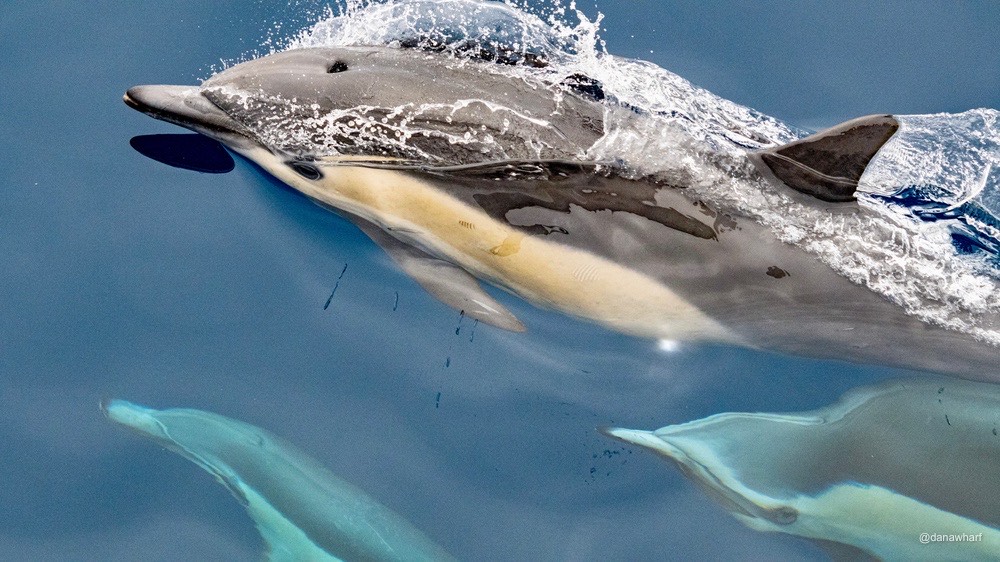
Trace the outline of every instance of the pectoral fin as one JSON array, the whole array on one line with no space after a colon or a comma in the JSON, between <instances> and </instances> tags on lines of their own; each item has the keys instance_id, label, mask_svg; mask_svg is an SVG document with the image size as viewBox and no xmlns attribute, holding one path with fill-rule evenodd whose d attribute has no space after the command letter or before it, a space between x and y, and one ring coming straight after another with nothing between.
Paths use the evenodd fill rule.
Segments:
<instances>
[{"instance_id":1,"label":"pectoral fin","mask_svg":"<svg viewBox=\"0 0 1000 562\"><path fill-rule=\"evenodd\" d=\"M352 217L352 221L389 255L399 266L405 272L433 296L441 302L480 322L511 331L523 332L526 328L513 314L483 290L478 281L465 270L449 262L432 256L425 252L395 238L378 227L362 219Z\"/></svg>"}]
</instances>

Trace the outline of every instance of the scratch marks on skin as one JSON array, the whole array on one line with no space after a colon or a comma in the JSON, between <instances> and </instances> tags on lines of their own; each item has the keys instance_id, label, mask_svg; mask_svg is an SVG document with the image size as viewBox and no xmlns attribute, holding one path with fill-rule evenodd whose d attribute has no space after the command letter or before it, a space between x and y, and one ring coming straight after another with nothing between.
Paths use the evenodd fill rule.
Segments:
<instances>
[{"instance_id":1,"label":"scratch marks on skin","mask_svg":"<svg viewBox=\"0 0 1000 562\"><path fill-rule=\"evenodd\" d=\"M470 230L475 230L475 226L472 222L463 220L458 221L461 226Z\"/></svg>"},{"instance_id":2,"label":"scratch marks on skin","mask_svg":"<svg viewBox=\"0 0 1000 562\"><path fill-rule=\"evenodd\" d=\"M323 308L323 310L327 310L339 287L340 282L346 272L348 265L346 262L340 274L337 279L334 287Z\"/></svg>"},{"instance_id":3,"label":"scratch marks on skin","mask_svg":"<svg viewBox=\"0 0 1000 562\"><path fill-rule=\"evenodd\" d=\"M598 278L597 269L595 265L584 265L573 271L573 277L578 281L584 283L593 281Z\"/></svg>"}]
</instances>

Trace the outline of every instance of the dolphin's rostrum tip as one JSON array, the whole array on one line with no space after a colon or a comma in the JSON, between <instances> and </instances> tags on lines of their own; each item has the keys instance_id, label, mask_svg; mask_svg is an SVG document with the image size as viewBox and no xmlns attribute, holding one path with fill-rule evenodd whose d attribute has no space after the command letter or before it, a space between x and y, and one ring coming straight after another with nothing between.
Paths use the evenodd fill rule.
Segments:
<instances>
[{"instance_id":1,"label":"dolphin's rostrum tip","mask_svg":"<svg viewBox=\"0 0 1000 562\"><path fill-rule=\"evenodd\" d=\"M627 443L633 444L644 445L651 436L652 438L652 433L648 431L638 430L616 427L599 427L598 431L606 436L614 438Z\"/></svg>"},{"instance_id":2,"label":"dolphin's rostrum tip","mask_svg":"<svg viewBox=\"0 0 1000 562\"><path fill-rule=\"evenodd\" d=\"M102 400L101 407L107 418L114 422L146 435L154 437L163 436L163 426L154 418L157 411L122 399Z\"/></svg>"}]
</instances>

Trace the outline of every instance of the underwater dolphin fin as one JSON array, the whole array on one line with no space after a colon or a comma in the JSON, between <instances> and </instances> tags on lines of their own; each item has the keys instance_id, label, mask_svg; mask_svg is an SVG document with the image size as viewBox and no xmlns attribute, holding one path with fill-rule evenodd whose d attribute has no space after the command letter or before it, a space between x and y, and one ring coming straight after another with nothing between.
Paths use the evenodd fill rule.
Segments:
<instances>
[{"instance_id":1,"label":"underwater dolphin fin","mask_svg":"<svg viewBox=\"0 0 1000 562\"><path fill-rule=\"evenodd\" d=\"M102 403L102 410L109 419L188 459L215 477L243 504L266 543L268 559L272 561L301 560L327 561L340 560L450 561L455 559L406 520L357 487L341 479L316 461L282 439L258 427L206 411L181 408L157 410L118 399Z\"/></svg>"},{"instance_id":2,"label":"underwater dolphin fin","mask_svg":"<svg viewBox=\"0 0 1000 562\"><path fill-rule=\"evenodd\" d=\"M518 318L483 290L476 278L463 269L449 262L432 256L423 251L395 238L377 226L363 219L351 216L351 220L357 226L387 253L403 271L440 302L479 322L514 332L523 332L527 329Z\"/></svg>"},{"instance_id":3,"label":"underwater dolphin fin","mask_svg":"<svg viewBox=\"0 0 1000 562\"><path fill-rule=\"evenodd\" d=\"M805 138L768 150L756 153L753 159L761 171L767 176L771 176L794 190L827 202L847 202L855 200L855 193L858 182L872 158L900 127L898 122L892 115L872 115L851 120Z\"/></svg>"}]
</instances>

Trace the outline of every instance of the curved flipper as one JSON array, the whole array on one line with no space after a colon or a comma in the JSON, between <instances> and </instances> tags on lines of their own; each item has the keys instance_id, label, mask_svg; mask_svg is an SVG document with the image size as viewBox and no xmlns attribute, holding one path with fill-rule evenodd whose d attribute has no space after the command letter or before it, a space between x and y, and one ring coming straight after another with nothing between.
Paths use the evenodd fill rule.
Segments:
<instances>
[{"instance_id":1,"label":"curved flipper","mask_svg":"<svg viewBox=\"0 0 1000 562\"><path fill-rule=\"evenodd\" d=\"M130 429L187 458L214 476L245 506L267 544L269 560L367 560L422 561L453 560L450 556L407 521L379 503L362 490L342 480L312 459L279 438L260 428L212 413L193 409L154 410L122 400L112 400L103 407L109 419Z\"/></svg>"},{"instance_id":2,"label":"curved flipper","mask_svg":"<svg viewBox=\"0 0 1000 562\"><path fill-rule=\"evenodd\" d=\"M390 256L403 270L429 293L441 302L475 320L500 328L521 333L527 329L513 314L483 290L476 278L463 269L451 263L434 257L390 235L377 226L359 218L351 217L352 221Z\"/></svg>"},{"instance_id":3,"label":"curved flipper","mask_svg":"<svg viewBox=\"0 0 1000 562\"><path fill-rule=\"evenodd\" d=\"M872 158L900 127L898 121L890 115L874 115L851 120L805 138L755 155L758 166L765 175L772 176L792 189L824 201L835 202L854 201L858 182Z\"/></svg>"}]
</instances>

